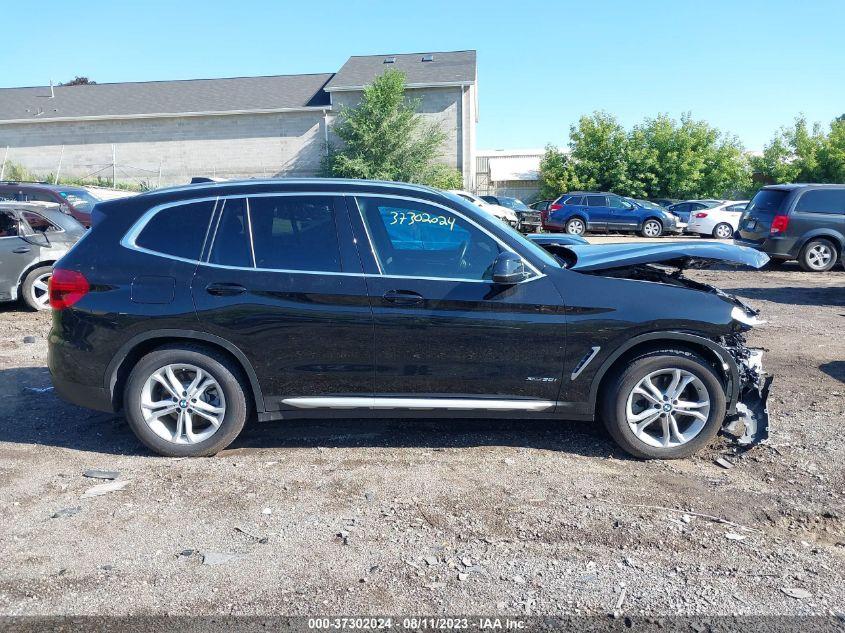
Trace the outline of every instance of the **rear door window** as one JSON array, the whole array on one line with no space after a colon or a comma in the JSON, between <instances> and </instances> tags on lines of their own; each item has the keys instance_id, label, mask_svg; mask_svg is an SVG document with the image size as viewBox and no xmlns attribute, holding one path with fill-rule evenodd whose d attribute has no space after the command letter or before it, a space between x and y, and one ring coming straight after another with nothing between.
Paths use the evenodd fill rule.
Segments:
<instances>
[{"instance_id":1,"label":"rear door window","mask_svg":"<svg viewBox=\"0 0 845 633\"><path fill-rule=\"evenodd\" d=\"M841 214L845 213L845 189L819 189L804 193L798 200L795 207L795 212L834 214Z\"/></svg>"},{"instance_id":2,"label":"rear door window","mask_svg":"<svg viewBox=\"0 0 845 633\"><path fill-rule=\"evenodd\" d=\"M332 198L328 196L267 196L249 198L249 223L251 227L255 264L257 268L280 270L299 270L313 272L341 272L339 243L335 220L335 212Z\"/></svg>"},{"instance_id":3,"label":"rear door window","mask_svg":"<svg viewBox=\"0 0 845 633\"><path fill-rule=\"evenodd\" d=\"M586 197L588 206L591 207L607 207L607 201L605 196L595 196L591 195Z\"/></svg>"},{"instance_id":4,"label":"rear door window","mask_svg":"<svg viewBox=\"0 0 845 633\"><path fill-rule=\"evenodd\" d=\"M214 200L180 204L165 208L156 213L141 231L135 240L137 246L157 253L198 262L206 237L214 206Z\"/></svg>"},{"instance_id":5,"label":"rear door window","mask_svg":"<svg viewBox=\"0 0 845 633\"><path fill-rule=\"evenodd\" d=\"M787 190L775 189L761 189L753 198L746 208L747 214L752 214L758 217L772 217L780 211L789 193Z\"/></svg>"},{"instance_id":6,"label":"rear door window","mask_svg":"<svg viewBox=\"0 0 845 633\"><path fill-rule=\"evenodd\" d=\"M221 201L221 208L216 225L213 231L213 241L208 260L211 264L250 268L254 265L250 240L249 223L245 198L230 198Z\"/></svg>"}]
</instances>

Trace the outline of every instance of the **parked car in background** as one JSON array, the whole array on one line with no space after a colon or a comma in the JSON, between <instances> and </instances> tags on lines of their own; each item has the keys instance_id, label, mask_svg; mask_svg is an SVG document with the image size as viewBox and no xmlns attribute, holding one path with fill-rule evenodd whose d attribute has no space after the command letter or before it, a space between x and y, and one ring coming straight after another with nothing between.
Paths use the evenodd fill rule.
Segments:
<instances>
[{"instance_id":1,"label":"parked car in background","mask_svg":"<svg viewBox=\"0 0 845 633\"><path fill-rule=\"evenodd\" d=\"M0 301L14 301L20 298L32 309L41 310L49 308L48 284L54 262L63 256L85 233L85 228L72 217L61 211L58 204L50 203L0 202Z\"/></svg>"},{"instance_id":2,"label":"parked car in background","mask_svg":"<svg viewBox=\"0 0 845 633\"><path fill-rule=\"evenodd\" d=\"M130 197L138 194L139 192L120 189L114 189L106 187L94 186L86 186L83 188L93 195L97 200L102 201Z\"/></svg>"},{"instance_id":3,"label":"parked car in background","mask_svg":"<svg viewBox=\"0 0 845 633\"><path fill-rule=\"evenodd\" d=\"M655 202L647 200L625 197L624 199L634 204L647 209L651 209L657 211L668 212L674 217L677 230L677 232L682 233L686 227L686 223L682 221L679 217L661 205Z\"/></svg>"},{"instance_id":4,"label":"parked car in background","mask_svg":"<svg viewBox=\"0 0 845 633\"><path fill-rule=\"evenodd\" d=\"M659 205L663 207L667 207L674 204L681 202L682 201L678 199L666 198L649 198L648 201Z\"/></svg>"},{"instance_id":5,"label":"parked car in background","mask_svg":"<svg viewBox=\"0 0 845 633\"><path fill-rule=\"evenodd\" d=\"M0 186L0 201L35 202L45 202L58 204L62 211L73 217L86 227L90 226L91 220L91 209L100 200L83 187L52 185L47 183L29 182L1 181Z\"/></svg>"},{"instance_id":6,"label":"parked car in background","mask_svg":"<svg viewBox=\"0 0 845 633\"><path fill-rule=\"evenodd\" d=\"M670 205L666 208L680 219L683 223L688 223L690 218L691 213L699 210L717 206L725 202L724 200L708 199L700 200L689 200Z\"/></svg>"},{"instance_id":7,"label":"parked car in background","mask_svg":"<svg viewBox=\"0 0 845 633\"><path fill-rule=\"evenodd\" d=\"M665 209L654 206L645 207L616 194L600 192L570 192L560 197L549 207L549 211L542 225L544 230L552 232L562 232L574 235L582 235L587 232L636 232L645 237L658 237L665 233L675 233L680 231L677 217Z\"/></svg>"},{"instance_id":8,"label":"parked car in background","mask_svg":"<svg viewBox=\"0 0 845 633\"><path fill-rule=\"evenodd\" d=\"M621 447L642 458L681 458L707 446L725 424L744 426L749 443L767 428L765 405L768 383L762 371L762 351L747 348L742 334L755 324L757 311L732 296L649 265L690 257L679 244L576 246L576 265L569 269L545 251L460 196L408 184L328 179L287 179L198 184L100 203L91 232L56 265L50 287L53 318L48 347L52 381L59 396L84 407L123 412L137 437L155 452L171 456L214 455L232 442L250 418L263 421L301 417L462 417L602 420ZM703 244L711 255L760 265L769 259L759 252L723 244Z\"/></svg>"},{"instance_id":9,"label":"parked car in background","mask_svg":"<svg viewBox=\"0 0 845 633\"><path fill-rule=\"evenodd\" d=\"M749 201L744 200L740 201L728 201L716 206L692 212L684 232L721 239L730 239L738 228L741 215Z\"/></svg>"},{"instance_id":10,"label":"parked car in background","mask_svg":"<svg viewBox=\"0 0 845 633\"><path fill-rule=\"evenodd\" d=\"M508 208L515 212L519 221L518 230L523 233L533 233L540 229L540 213L526 205L519 199L511 197L486 195L480 197L490 204L494 204Z\"/></svg>"},{"instance_id":11,"label":"parked car in background","mask_svg":"<svg viewBox=\"0 0 845 633\"><path fill-rule=\"evenodd\" d=\"M515 212L510 208L491 203L476 195L465 191L457 190L449 190L448 192L476 205L484 211L497 218L509 225L513 228L518 229L519 223L519 219Z\"/></svg>"},{"instance_id":12,"label":"parked car in background","mask_svg":"<svg viewBox=\"0 0 845 633\"><path fill-rule=\"evenodd\" d=\"M762 187L753 198L742 215L733 243L755 248L768 254L774 263L795 259L805 271L819 272L830 270L843 256L845 245L845 184L785 184Z\"/></svg>"}]
</instances>

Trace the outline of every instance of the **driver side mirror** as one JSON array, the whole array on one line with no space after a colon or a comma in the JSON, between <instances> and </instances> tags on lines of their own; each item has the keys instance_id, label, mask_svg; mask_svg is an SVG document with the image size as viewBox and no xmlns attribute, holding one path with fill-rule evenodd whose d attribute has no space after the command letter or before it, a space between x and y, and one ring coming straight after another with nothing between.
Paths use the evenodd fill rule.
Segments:
<instances>
[{"instance_id":1,"label":"driver side mirror","mask_svg":"<svg viewBox=\"0 0 845 633\"><path fill-rule=\"evenodd\" d=\"M499 284L512 285L518 283L526 278L526 271L522 258L516 254L508 251L499 254L493 264L493 282Z\"/></svg>"}]
</instances>

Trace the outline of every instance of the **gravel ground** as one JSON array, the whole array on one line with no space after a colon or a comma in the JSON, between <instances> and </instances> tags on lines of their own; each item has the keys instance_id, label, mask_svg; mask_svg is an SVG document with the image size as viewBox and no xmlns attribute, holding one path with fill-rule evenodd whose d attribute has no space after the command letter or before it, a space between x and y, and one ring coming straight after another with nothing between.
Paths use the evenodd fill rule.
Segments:
<instances>
[{"instance_id":1,"label":"gravel ground","mask_svg":"<svg viewBox=\"0 0 845 633\"><path fill-rule=\"evenodd\" d=\"M627 458L596 424L568 422L404 421L307 421L255 424L229 449L211 459L178 459L154 457L135 440L122 418L69 406L43 388L51 385L45 365L49 317L9 305L0 311L0 614L472 614L608 614L615 609L624 586L624 614L827 614L845 611L845 488L843 484L845 401L845 272L810 274L789 267L767 272L699 271L691 276L733 290L761 309L770 323L754 331L750 343L769 349L764 363L776 377L770 401L772 442L739 455L721 438L691 460L645 463ZM96 481L81 474L91 468L118 470L126 488L102 496L80 498ZM734 464L726 470L713 462L721 456ZM737 524L719 523L700 515L717 516Z\"/></svg>"}]
</instances>

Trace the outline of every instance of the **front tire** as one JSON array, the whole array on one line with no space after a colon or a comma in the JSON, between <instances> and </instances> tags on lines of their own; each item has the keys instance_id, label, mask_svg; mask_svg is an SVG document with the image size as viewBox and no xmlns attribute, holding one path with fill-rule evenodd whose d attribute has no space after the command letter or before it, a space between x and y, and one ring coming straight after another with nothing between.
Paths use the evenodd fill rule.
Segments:
<instances>
[{"instance_id":1,"label":"front tire","mask_svg":"<svg viewBox=\"0 0 845 633\"><path fill-rule=\"evenodd\" d=\"M661 222L653 218L650 218L643 223L640 233L641 237L653 238L657 238L661 236L663 232L663 226Z\"/></svg>"},{"instance_id":2,"label":"front tire","mask_svg":"<svg viewBox=\"0 0 845 633\"><path fill-rule=\"evenodd\" d=\"M804 271L811 272L823 272L832 269L835 265L838 259L838 253L834 244L829 240L822 238L814 238L807 242L801 250L798 260L799 264Z\"/></svg>"},{"instance_id":3,"label":"front tire","mask_svg":"<svg viewBox=\"0 0 845 633\"><path fill-rule=\"evenodd\" d=\"M726 399L722 382L711 366L697 354L678 349L666 349L647 353L634 359L611 376L601 395L600 414L609 433L621 448L633 456L644 459L675 459L688 457L705 446L715 437L725 419Z\"/></svg>"},{"instance_id":4,"label":"front tire","mask_svg":"<svg viewBox=\"0 0 845 633\"><path fill-rule=\"evenodd\" d=\"M29 308L33 310L40 311L46 310L50 308L49 299L49 291L48 286L52 271L52 266L42 266L31 270L24 279L21 285L21 294L24 301Z\"/></svg>"},{"instance_id":5,"label":"front tire","mask_svg":"<svg viewBox=\"0 0 845 633\"><path fill-rule=\"evenodd\" d=\"M124 405L126 418L135 435L150 449L161 455L170 457L203 456L213 455L228 446L240 433L248 416L249 409L240 370L225 356L209 349L190 345L174 346L155 349L140 359L130 373L124 392Z\"/></svg>"}]
</instances>

